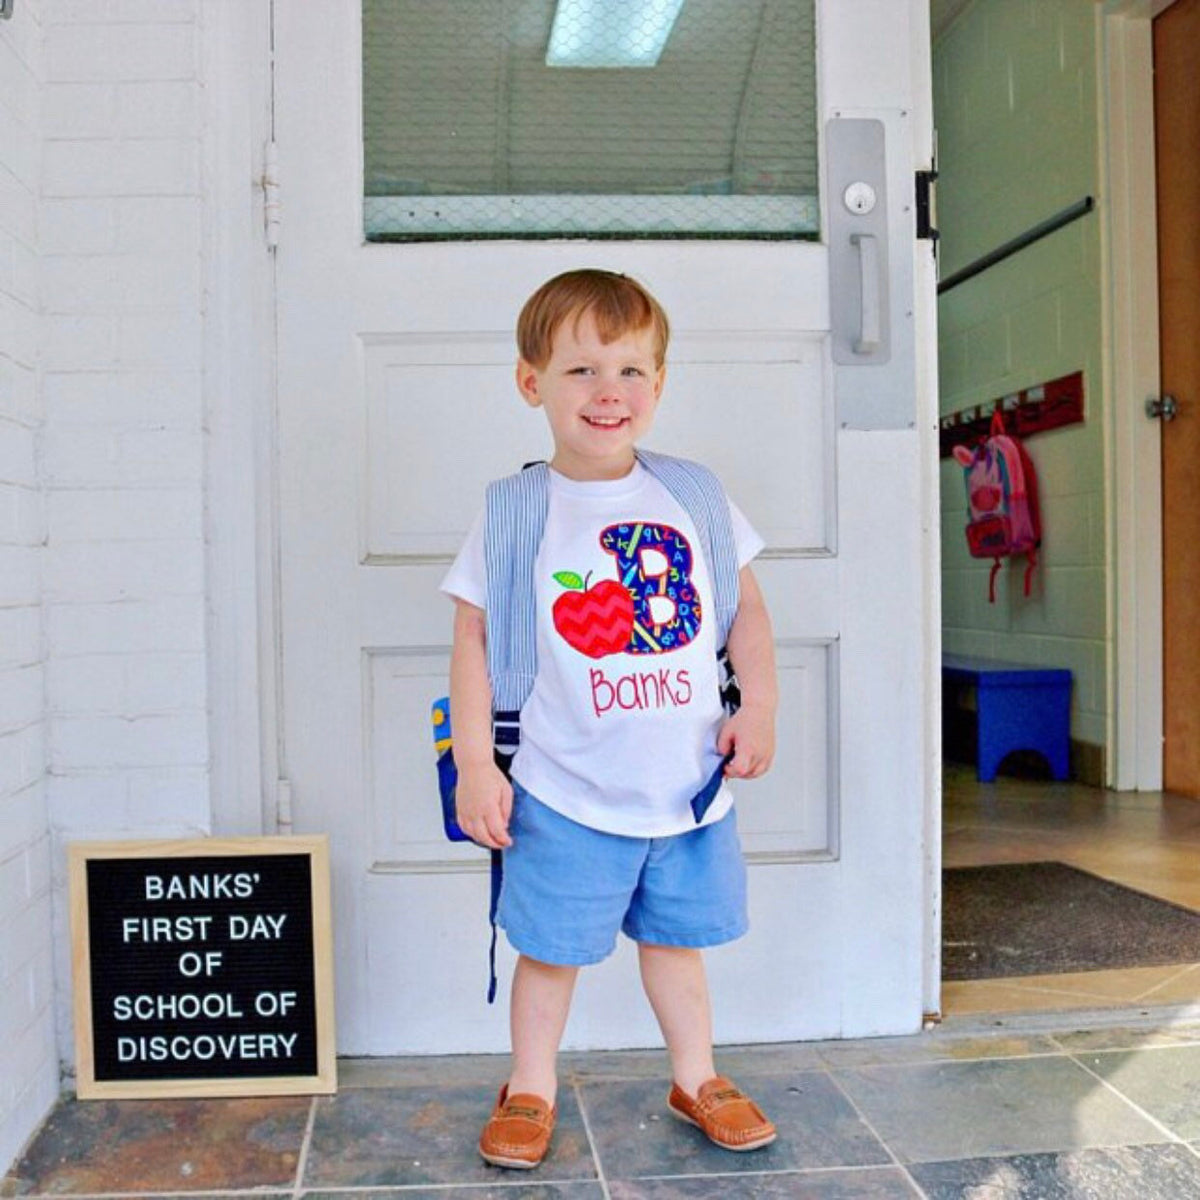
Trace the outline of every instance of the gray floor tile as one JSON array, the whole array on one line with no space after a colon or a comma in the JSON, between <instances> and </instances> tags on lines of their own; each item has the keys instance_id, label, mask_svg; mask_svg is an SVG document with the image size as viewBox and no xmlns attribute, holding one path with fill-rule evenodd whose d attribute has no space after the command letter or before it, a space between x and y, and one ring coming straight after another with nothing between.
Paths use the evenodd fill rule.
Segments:
<instances>
[{"instance_id":1,"label":"gray floor tile","mask_svg":"<svg viewBox=\"0 0 1200 1200\"><path fill-rule=\"evenodd\" d=\"M699 1130L671 1116L666 1104L667 1087L661 1081L601 1082L581 1084L580 1091L602 1167L608 1179L630 1180L650 1176L754 1172L844 1166L868 1166L890 1163L889 1155L823 1073L799 1073L775 1077L754 1077L748 1090L779 1129L778 1141L759 1150L745 1153L726 1152L710 1144Z\"/></svg>"},{"instance_id":2,"label":"gray floor tile","mask_svg":"<svg viewBox=\"0 0 1200 1200\"><path fill-rule=\"evenodd\" d=\"M491 1187L483 1186L422 1188L397 1190L343 1191L327 1192L309 1191L303 1192L303 1200L603 1200L603 1189L598 1181L545 1183L524 1179L514 1172L508 1172L516 1181Z\"/></svg>"},{"instance_id":3,"label":"gray floor tile","mask_svg":"<svg viewBox=\"0 0 1200 1200\"><path fill-rule=\"evenodd\" d=\"M1186 1140L1200 1139L1200 1046L1181 1046L1137 1051L1121 1051L1077 1055L1078 1059L1178 1136Z\"/></svg>"},{"instance_id":4,"label":"gray floor tile","mask_svg":"<svg viewBox=\"0 0 1200 1200\"><path fill-rule=\"evenodd\" d=\"M967 1036L944 1037L937 1034L822 1043L818 1050L823 1065L834 1068L940 1061L968 1061L977 1059L1022 1057L1061 1052L1051 1037L1042 1035L1030 1036L1005 1032Z\"/></svg>"},{"instance_id":5,"label":"gray floor tile","mask_svg":"<svg viewBox=\"0 0 1200 1200\"><path fill-rule=\"evenodd\" d=\"M920 1195L898 1168L853 1169L848 1170L727 1176L710 1176L701 1178L619 1181L610 1184L611 1200L914 1200Z\"/></svg>"},{"instance_id":6,"label":"gray floor tile","mask_svg":"<svg viewBox=\"0 0 1200 1200\"><path fill-rule=\"evenodd\" d=\"M1077 1149L1095 1146L1150 1143L1167 1140L1154 1126L1075 1063L1065 1058L1034 1058L871 1068L835 1072L835 1076L882 1138L903 1162L917 1162Z\"/></svg>"},{"instance_id":7,"label":"gray floor tile","mask_svg":"<svg viewBox=\"0 0 1200 1200\"><path fill-rule=\"evenodd\" d=\"M1137 1049L1161 1046L1195 1044L1200 1043L1200 1024L1190 1023L1149 1027L1145 1026L1123 1026L1066 1032L1053 1035L1056 1043L1063 1048L1074 1053L1120 1049Z\"/></svg>"},{"instance_id":8,"label":"gray floor tile","mask_svg":"<svg viewBox=\"0 0 1200 1200\"><path fill-rule=\"evenodd\" d=\"M471 1085L439 1088L372 1088L351 1090L318 1101L304 1183L310 1189L512 1182L513 1173L489 1166L478 1157L478 1136L495 1100L492 1092ZM558 1122L550 1153L539 1171L539 1182L546 1183L595 1177L596 1173L582 1119L572 1092L560 1089Z\"/></svg>"},{"instance_id":9,"label":"gray floor tile","mask_svg":"<svg viewBox=\"0 0 1200 1200\"><path fill-rule=\"evenodd\" d=\"M148 1194L290 1187L295 1181L311 1100L307 1097L66 1102L58 1106L4 1182L7 1194L48 1194L61 1195L118 1192Z\"/></svg>"},{"instance_id":10,"label":"gray floor tile","mask_svg":"<svg viewBox=\"0 0 1200 1200\"><path fill-rule=\"evenodd\" d=\"M1200 1160L1182 1145L1136 1146L925 1164L909 1167L912 1174L931 1200L1130 1200L1193 1200L1200 1195Z\"/></svg>"}]
</instances>

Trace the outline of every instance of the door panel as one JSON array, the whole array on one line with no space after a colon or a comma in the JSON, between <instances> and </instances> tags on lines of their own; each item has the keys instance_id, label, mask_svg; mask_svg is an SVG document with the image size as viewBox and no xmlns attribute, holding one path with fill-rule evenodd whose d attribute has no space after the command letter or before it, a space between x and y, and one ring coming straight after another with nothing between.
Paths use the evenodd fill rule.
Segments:
<instances>
[{"instance_id":1,"label":"door panel","mask_svg":"<svg viewBox=\"0 0 1200 1200\"><path fill-rule=\"evenodd\" d=\"M446 686L452 606L436 589L492 478L549 452L545 421L514 393L512 327L521 302L548 276L586 263L629 272L648 283L673 319L667 386L650 446L709 462L768 543L756 569L772 611L781 679L779 760L768 778L739 789L739 820L751 869L752 933L709 959L720 1037L747 1041L917 1029L921 1018L927 792L930 612L924 591L932 574L932 391L917 393L910 175L916 152L911 111L927 104L903 48L927 36L920 0L818 0L820 120L841 112L880 119L892 133L888 149L892 366L835 366L830 357L829 248L813 241L459 241L370 244L363 240L360 23L356 4L276 6L276 129L288 207L278 262L283 755L298 829L331 834L341 1053L448 1052L505 1048L507 1019L485 1005L487 858L441 839L427 706ZM628 945L583 976L567 1035L568 1045L619 1046L657 1041L648 1009L630 1001L636 972ZM927 431L838 427L838 402L891 390L911 412L920 393ZM511 973L511 955L501 947L501 978Z\"/></svg>"}]
</instances>

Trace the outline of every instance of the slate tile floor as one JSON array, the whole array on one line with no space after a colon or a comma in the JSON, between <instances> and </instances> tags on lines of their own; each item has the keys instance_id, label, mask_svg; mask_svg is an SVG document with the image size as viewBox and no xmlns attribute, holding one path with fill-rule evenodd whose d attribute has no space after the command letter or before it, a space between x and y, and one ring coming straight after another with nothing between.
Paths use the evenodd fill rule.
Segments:
<instances>
[{"instance_id":1,"label":"slate tile floor","mask_svg":"<svg viewBox=\"0 0 1200 1200\"><path fill-rule=\"evenodd\" d=\"M336 1097L79 1103L65 1098L3 1183L4 1196L297 1197L315 1200L680 1200L685 1198L855 1200L983 1198L1200 1200L1200 1009L1026 1015L957 1022L911 1037L726 1050L720 1060L770 1111L781 1130L777 1143L759 1153L721 1153L666 1112L665 1058L652 1052L565 1055L560 1122L550 1159L532 1176L487 1167L475 1154L475 1139L505 1065L498 1057L342 1061Z\"/></svg>"}]
</instances>

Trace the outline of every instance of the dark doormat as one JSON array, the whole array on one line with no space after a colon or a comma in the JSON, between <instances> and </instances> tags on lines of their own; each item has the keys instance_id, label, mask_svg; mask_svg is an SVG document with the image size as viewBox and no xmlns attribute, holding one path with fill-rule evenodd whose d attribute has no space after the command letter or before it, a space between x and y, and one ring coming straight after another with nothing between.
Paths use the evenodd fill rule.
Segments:
<instances>
[{"instance_id":1,"label":"dark doormat","mask_svg":"<svg viewBox=\"0 0 1200 1200\"><path fill-rule=\"evenodd\" d=\"M943 873L943 980L954 981L1042 974L1058 974L1118 968L1200 962L1200 914L1057 862L1039 862L946 869Z\"/></svg>"}]
</instances>

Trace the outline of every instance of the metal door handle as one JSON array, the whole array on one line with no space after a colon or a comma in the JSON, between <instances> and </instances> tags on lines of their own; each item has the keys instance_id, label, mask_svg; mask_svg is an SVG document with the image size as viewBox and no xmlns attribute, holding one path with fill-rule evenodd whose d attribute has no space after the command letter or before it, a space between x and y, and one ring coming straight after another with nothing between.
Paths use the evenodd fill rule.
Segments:
<instances>
[{"instance_id":1,"label":"metal door handle","mask_svg":"<svg viewBox=\"0 0 1200 1200\"><path fill-rule=\"evenodd\" d=\"M881 306L878 238L872 234L854 233L849 239L859 252L861 310L860 335L852 345L856 354L872 354L879 350L881 341Z\"/></svg>"},{"instance_id":2,"label":"metal door handle","mask_svg":"<svg viewBox=\"0 0 1200 1200\"><path fill-rule=\"evenodd\" d=\"M1175 418L1179 412L1179 405L1176 399L1169 395L1165 394L1160 398L1148 398L1145 403L1146 416L1153 419L1160 419L1167 422Z\"/></svg>"}]
</instances>

